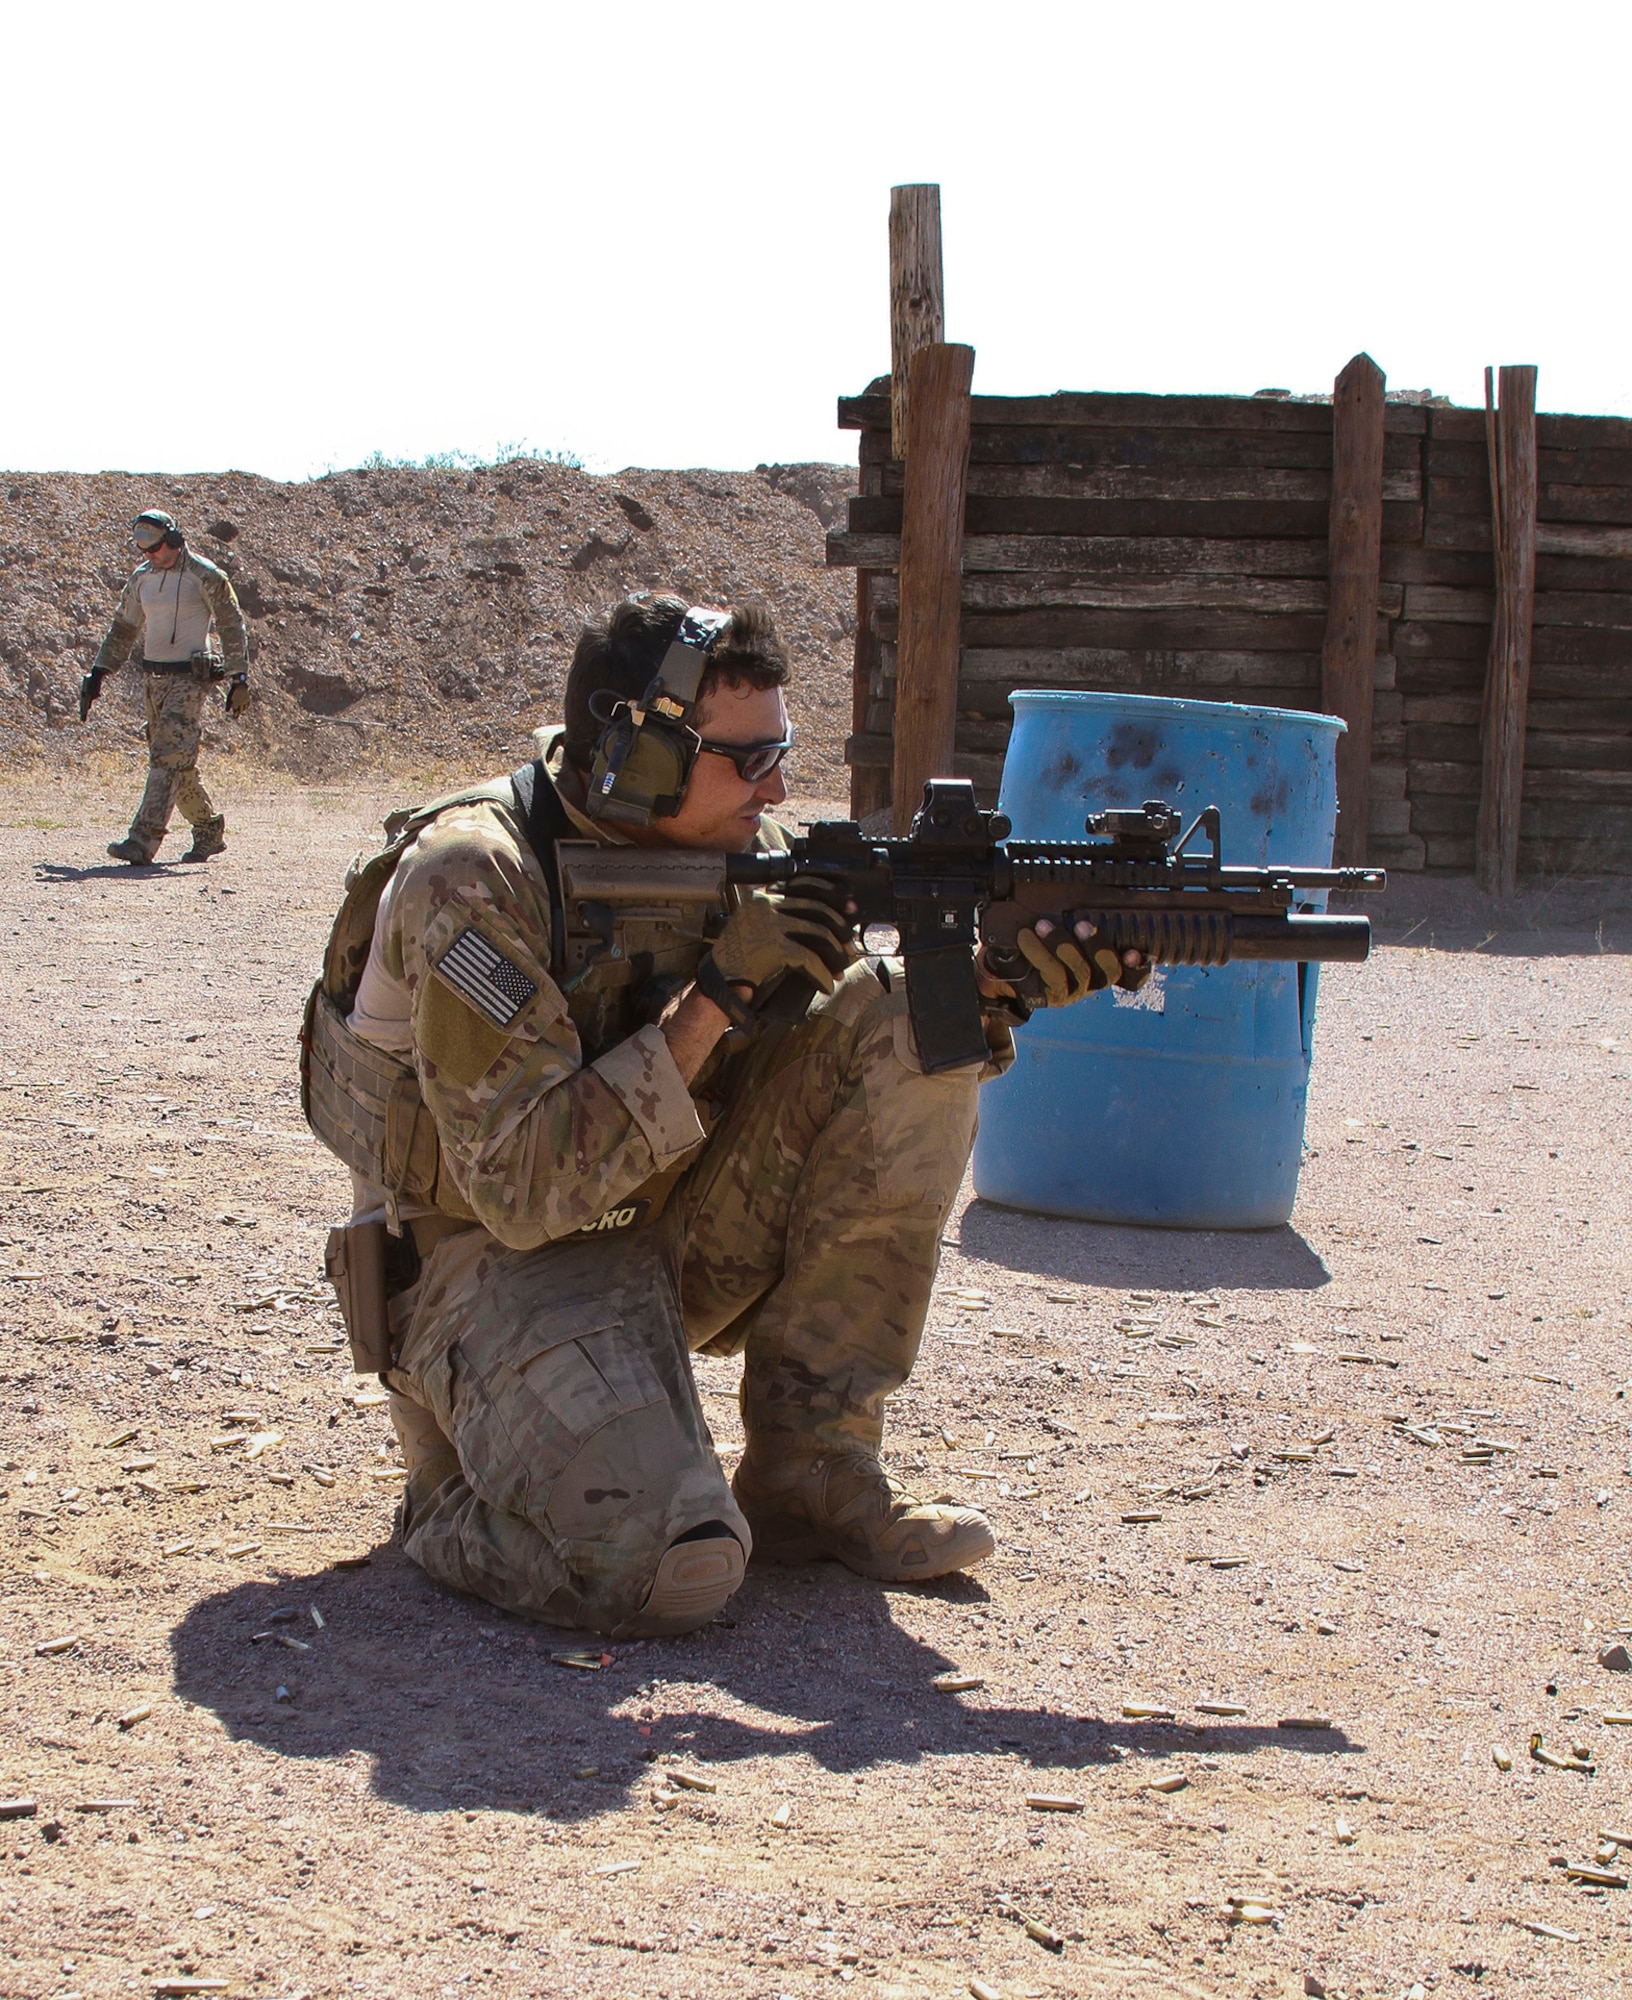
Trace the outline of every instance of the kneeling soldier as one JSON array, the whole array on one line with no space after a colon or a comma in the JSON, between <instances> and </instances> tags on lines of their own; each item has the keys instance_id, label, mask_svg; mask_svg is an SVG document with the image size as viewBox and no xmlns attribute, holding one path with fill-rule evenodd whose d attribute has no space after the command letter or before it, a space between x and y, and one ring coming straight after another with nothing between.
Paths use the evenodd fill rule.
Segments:
<instances>
[{"instance_id":1,"label":"kneeling soldier","mask_svg":"<svg viewBox=\"0 0 1632 2000\"><path fill-rule=\"evenodd\" d=\"M408 1469L401 1519L407 1553L434 1578L522 1614L618 1636L683 1632L707 1621L738 1588L749 1553L784 1562L832 1556L872 1579L915 1582L965 1568L993 1552L992 1532L975 1509L916 1499L879 1464L885 1404L915 1363L945 1223L973 1141L978 1084L1012 1060L1006 987L982 973L990 1059L939 1075L922 1072L891 962L862 958L842 897L815 887L654 906L598 904L583 884L608 845L697 853L700 880L710 853L784 849L789 836L763 815L785 797L787 659L767 613L636 597L584 631L566 687L566 725L522 772L388 820L386 849L355 867L306 1019L303 1099L315 1133L354 1170L354 1223L331 1237L330 1257L360 1365L381 1369ZM746 1456L728 1484L716 1456L690 1368L690 1351L742 1353ZM1030 937L1055 1001L1108 983L1068 939L1052 948ZM806 979L804 1008L756 1009L791 974Z\"/></svg>"}]
</instances>

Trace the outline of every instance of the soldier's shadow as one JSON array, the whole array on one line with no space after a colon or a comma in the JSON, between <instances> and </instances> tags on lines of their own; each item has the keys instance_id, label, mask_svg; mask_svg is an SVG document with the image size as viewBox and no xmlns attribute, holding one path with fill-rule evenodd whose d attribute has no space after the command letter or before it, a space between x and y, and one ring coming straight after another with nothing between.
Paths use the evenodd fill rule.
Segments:
<instances>
[{"instance_id":1,"label":"soldier's shadow","mask_svg":"<svg viewBox=\"0 0 1632 2000\"><path fill-rule=\"evenodd\" d=\"M156 861L132 864L110 860L81 866L49 861L38 861L35 866L35 880L48 883L73 884L91 881L119 879L138 882L158 877L189 876L195 871L182 868L178 862Z\"/></svg>"},{"instance_id":2,"label":"soldier's shadow","mask_svg":"<svg viewBox=\"0 0 1632 2000\"><path fill-rule=\"evenodd\" d=\"M1344 1731L1281 1732L1272 1718L1200 1728L1122 1719L1065 1703L1005 1704L985 1690L939 1690L934 1678L962 1666L896 1623L895 1605L920 1593L887 1591L828 1563L801 1570L753 1571L722 1621L682 1640L602 1644L583 1635L547 1631L435 1587L391 1545L362 1570L289 1571L280 1582L248 1582L195 1603L172 1635L178 1695L217 1714L229 1735L308 1762L368 1753L378 1794L413 1810L497 1809L579 1821L639 1796L672 1760L716 1778L724 1794L739 1760L787 1754L834 1774L913 1765L932 1756L986 1751L1039 1767L1038 1788L1075 1768L1186 1751L1238 1755L1266 1744L1321 1757L1358 1751ZM979 1581L958 1577L928 1590L975 1610L988 1600ZM590 1671L557 1662L555 1654L611 1658Z\"/></svg>"}]
</instances>

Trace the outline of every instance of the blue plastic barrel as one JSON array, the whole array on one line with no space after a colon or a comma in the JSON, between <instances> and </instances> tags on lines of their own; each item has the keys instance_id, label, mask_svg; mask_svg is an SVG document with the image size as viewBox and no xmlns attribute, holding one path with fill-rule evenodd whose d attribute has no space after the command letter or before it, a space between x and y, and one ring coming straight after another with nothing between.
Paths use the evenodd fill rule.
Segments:
<instances>
[{"instance_id":1,"label":"blue plastic barrel","mask_svg":"<svg viewBox=\"0 0 1632 2000\"><path fill-rule=\"evenodd\" d=\"M1097 1221L1188 1228L1247 1229L1281 1225L1293 1211L1301 1156L1319 967L1249 961L1218 968L1160 968L1139 996L1099 993L1070 1008L1038 1012L1016 1035L1017 1059L1011 1071L982 1091L973 1185L980 1196L1016 1208ZM1301 711L1121 694L1019 691L999 799L1019 839L1082 839L1087 813L1163 799L1180 810L1186 824L1207 804L1220 807L1225 863L1330 865L1336 820L1335 747L1342 720Z\"/></svg>"}]
</instances>

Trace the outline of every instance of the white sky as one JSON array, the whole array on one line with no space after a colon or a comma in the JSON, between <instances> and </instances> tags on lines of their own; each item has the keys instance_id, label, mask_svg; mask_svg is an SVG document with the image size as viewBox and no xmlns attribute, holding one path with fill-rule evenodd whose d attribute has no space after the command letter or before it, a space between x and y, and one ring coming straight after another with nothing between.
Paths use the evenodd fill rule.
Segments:
<instances>
[{"instance_id":1,"label":"white sky","mask_svg":"<svg viewBox=\"0 0 1632 2000\"><path fill-rule=\"evenodd\" d=\"M1318 391L1363 346L1399 385L1480 401L1485 362L1537 362L1543 408L1632 413L1626 208L1632 8L1551 0L1352 5L1225 0L1056 5L871 0L864 5L469 0L432 9L414 0L223 0L216 7L50 0L9 11L0 67L0 136L8 193L0 240L0 465L10 468L245 469L295 478L382 452L490 451L512 440L576 451L594 469L854 457L832 403L888 366L886 217L891 183L935 179L943 188L948 336L976 346L976 390Z\"/></svg>"}]
</instances>

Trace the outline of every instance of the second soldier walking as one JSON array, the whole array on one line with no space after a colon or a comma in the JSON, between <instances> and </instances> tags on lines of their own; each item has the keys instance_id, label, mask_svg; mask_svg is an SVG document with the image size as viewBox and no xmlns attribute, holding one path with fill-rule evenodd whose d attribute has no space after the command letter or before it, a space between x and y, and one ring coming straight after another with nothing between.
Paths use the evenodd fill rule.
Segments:
<instances>
[{"instance_id":1,"label":"second soldier walking","mask_svg":"<svg viewBox=\"0 0 1632 2000\"><path fill-rule=\"evenodd\" d=\"M80 719L85 721L107 675L121 668L138 648L144 684L149 771L143 795L126 838L109 844L108 854L131 864L151 863L165 837L174 808L179 805L194 834L183 861L202 862L225 848L225 819L213 807L196 770L205 700L211 684L226 678L225 712L235 716L249 706L246 623L229 579L220 568L192 552L172 515L154 508L137 516L132 539L143 557L126 586L113 623L80 687ZM211 648L211 626L219 637L220 653Z\"/></svg>"}]
</instances>

